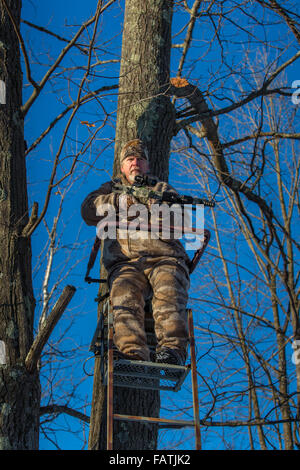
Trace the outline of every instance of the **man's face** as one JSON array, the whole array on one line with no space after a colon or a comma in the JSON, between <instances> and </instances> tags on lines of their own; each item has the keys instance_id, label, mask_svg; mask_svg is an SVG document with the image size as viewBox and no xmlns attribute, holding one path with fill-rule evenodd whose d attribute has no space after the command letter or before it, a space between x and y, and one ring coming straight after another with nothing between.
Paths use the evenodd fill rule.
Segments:
<instances>
[{"instance_id":1,"label":"man's face","mask_svg":"<svg viewBox=\"0 0 300 470\"><path fill-rule=\"evenodd\" d=\"M135 176L138 175L144 175L148 172L149 166L148 167L148 162L146 159L135 156L129 156L124 159L122 163L121 170L122 173L126 178L130 184L133 184Z\"/></svg>"}]
</instances>

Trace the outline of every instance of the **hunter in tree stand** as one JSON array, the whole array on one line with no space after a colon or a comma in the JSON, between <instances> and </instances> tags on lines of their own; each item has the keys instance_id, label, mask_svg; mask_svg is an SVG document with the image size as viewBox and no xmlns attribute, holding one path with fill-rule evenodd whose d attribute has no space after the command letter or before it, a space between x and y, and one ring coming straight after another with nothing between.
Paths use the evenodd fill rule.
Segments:
<instances>
[{"instance_id":1,"label":"hunter in tree stand","mask_svg":"<svg viewBox=\"0 0 300 470\"><path fill-rule=\"evenodd\" d=\"M121 238L118 231L115 239L108 238L104 240L102 257L104 266L107 271L107 278L110 294L110 300L114 317L114 344L120 359L151 361L144 328L144 308L146 299L152 297L152 309L157 340L155 362L184 365L186 358L188 335L186 312L186 307L190 282L188 265L189 258L181 243L178 239L162 239L161 235L155 239L150 237L137 239L133 237ZM113 205L118 214L124 202L128 205L146 203L148 210L155 201L138 200L134 197L114 192L114 180L105 183L98 189L90 193L83 202L81 208L82 217L87 224L96 226L104 218L99 215L99 208L105 204ZM149 169L147 150L142 141L136 139L126 143L120 152L121 183L126 186L133 184L136 175L146 175ZM155 180L152 187L153 191L163 191L176 192L171 186L155 177L150 177Z\"/></svg>"}]
</instances>

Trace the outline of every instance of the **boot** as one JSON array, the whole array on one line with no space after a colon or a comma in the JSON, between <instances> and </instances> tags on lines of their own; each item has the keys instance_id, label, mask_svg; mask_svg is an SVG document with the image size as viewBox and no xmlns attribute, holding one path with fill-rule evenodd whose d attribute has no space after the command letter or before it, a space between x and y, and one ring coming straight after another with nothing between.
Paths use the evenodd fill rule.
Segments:
<instances>
[{"instance_id":1,"label":"boot","mask_svg":"<svg viewBox=\"0 0 300 470\"><path fill-rule=\"evenodd\" d=\"M162 348L159 352L156 353L156 363L165 363L169 364L176 365L184 366L186 359L186 353L177 349L166 348Z\"/></svg>"}]
</instances>

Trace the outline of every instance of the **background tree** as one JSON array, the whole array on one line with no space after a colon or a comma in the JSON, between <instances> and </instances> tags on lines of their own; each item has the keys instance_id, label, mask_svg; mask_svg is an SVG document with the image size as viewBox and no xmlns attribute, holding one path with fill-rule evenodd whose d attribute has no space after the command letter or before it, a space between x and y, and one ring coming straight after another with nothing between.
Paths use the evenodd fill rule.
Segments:
<instances>
[{"instance_id":1,"label":"background tree","mask_svg":"<svg viewBox=\"0 0 300 470\"><path fill-rule=\"evenodd\" d=\"M4 346L5 355L1 367L0 395L1 399L1 449L15 449L36 447L38 440L39 394L40 394L39 381L36 373L30 374L26 369L24 363L33 340L33 323L34 301L31 279L31 254L30 241L24 233L28 220L28 216L23 119L20 109L22 104L22 89L19 47L19 41L16 30L19 26L21 2L9 2L8 4L1 2L1 30L0 34L1 54L1 66L0 77L6 86L6 104L1 104L0 115L1 169L1 208L0 217L1 235L0 239L1 267L1 282L0 301L1 307L0 336ZM13 14L15 25L10 21Z\"/></svg>"}]
</instances>

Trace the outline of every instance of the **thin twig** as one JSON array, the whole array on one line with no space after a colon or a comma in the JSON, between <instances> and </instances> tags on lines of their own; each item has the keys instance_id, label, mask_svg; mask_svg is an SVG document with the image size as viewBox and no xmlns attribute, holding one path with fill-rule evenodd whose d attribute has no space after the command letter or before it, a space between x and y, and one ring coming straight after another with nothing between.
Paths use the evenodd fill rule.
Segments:
<instances>
[{"instance_id":1,"label":"thin twig","mask_svg":"<svg viewBox=\"0 0 300 470\"><path fill-rule=\"evenodd\" d=\"M47 414L59 414L64 413L77 418L84 422L89 423L90 422L90 418L84 414L65 405L57 405L53 404L53 405L42 406L40 409L40 416Z\"/></svg>"}]
</instances>

